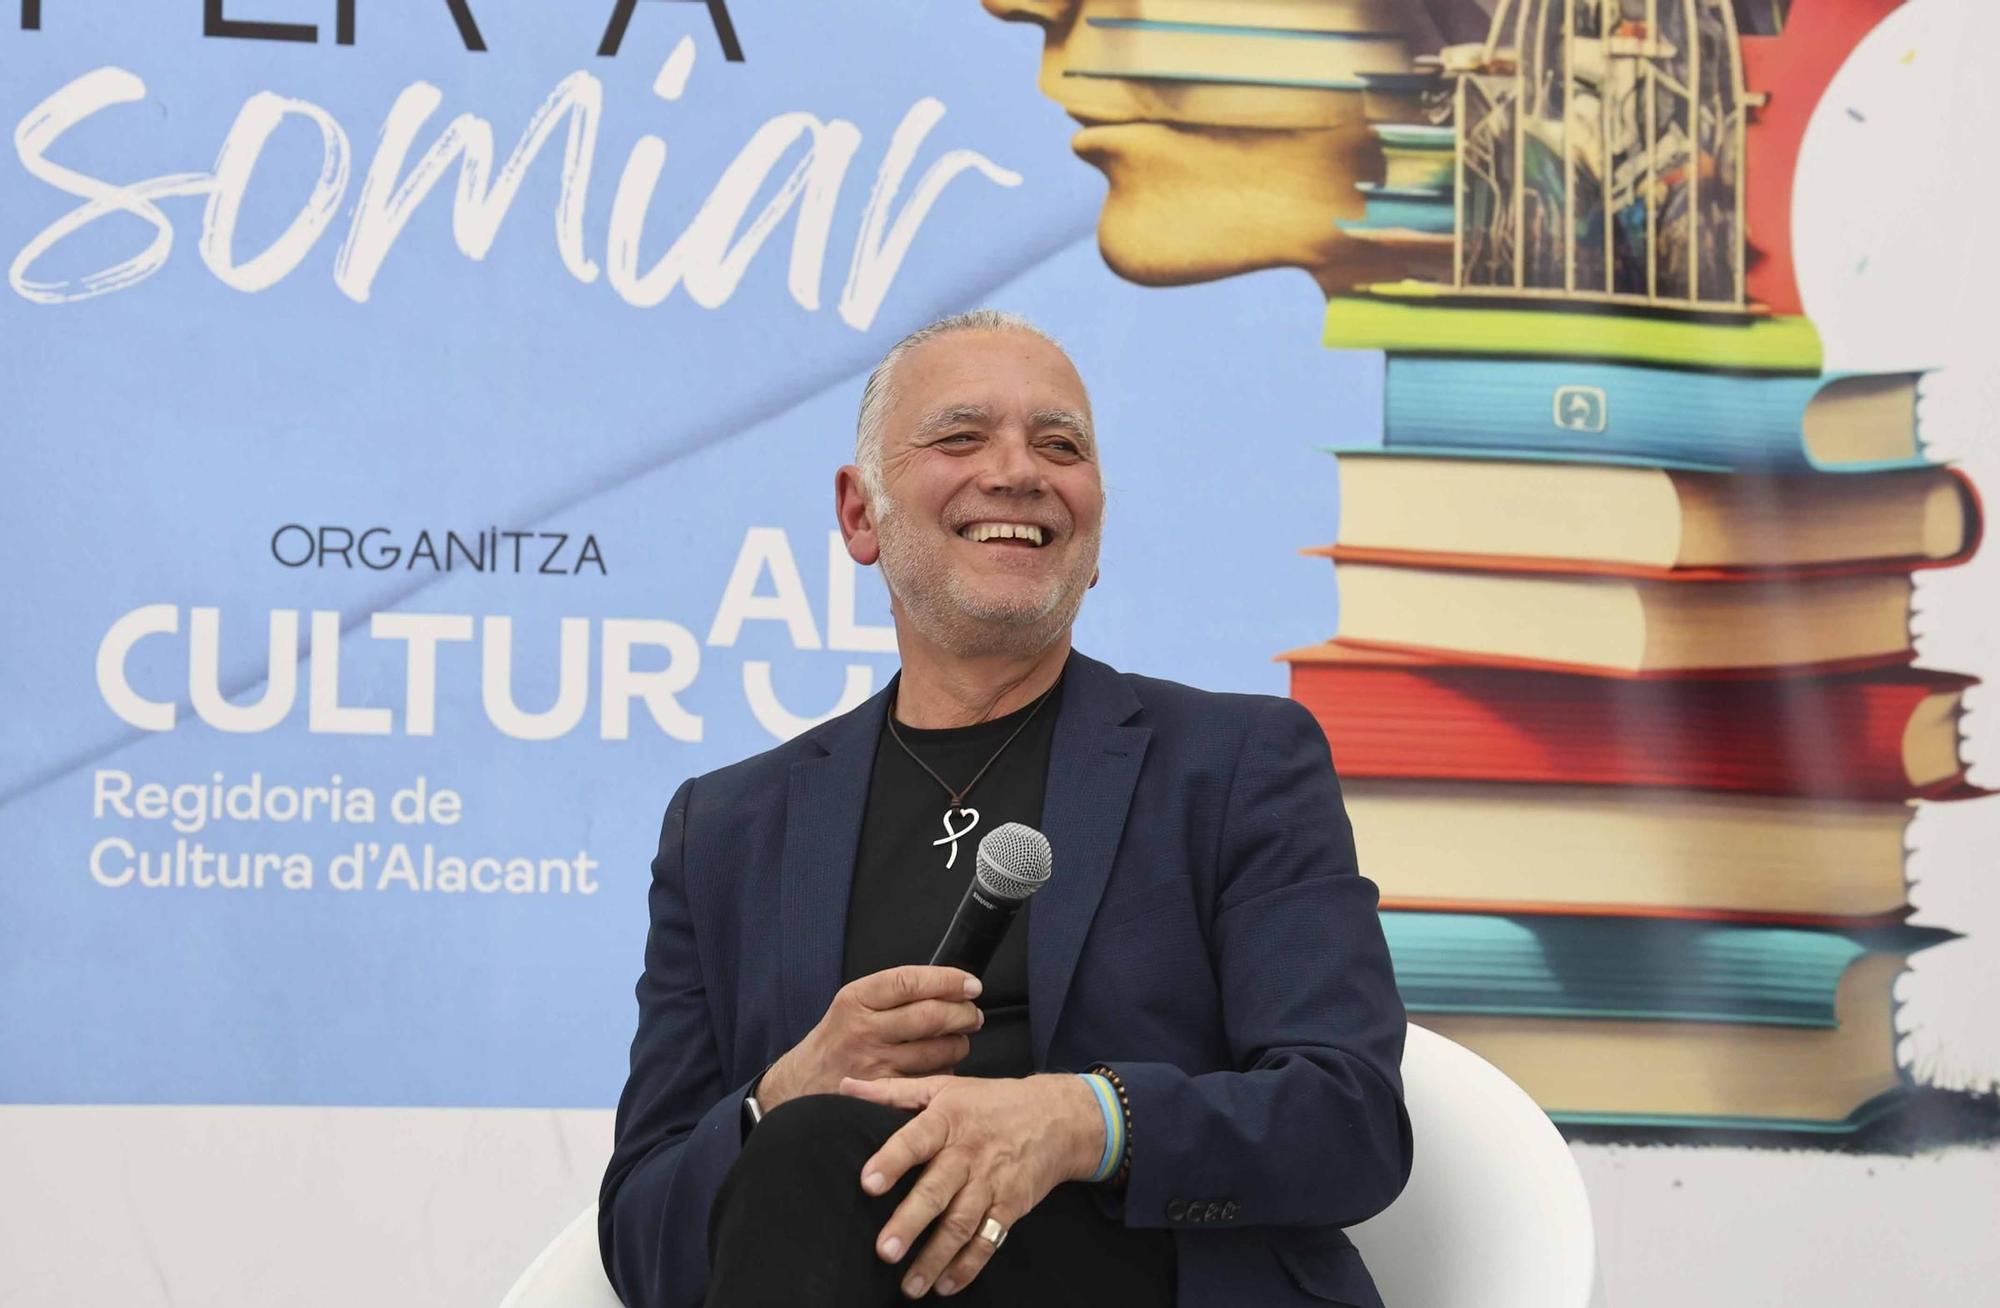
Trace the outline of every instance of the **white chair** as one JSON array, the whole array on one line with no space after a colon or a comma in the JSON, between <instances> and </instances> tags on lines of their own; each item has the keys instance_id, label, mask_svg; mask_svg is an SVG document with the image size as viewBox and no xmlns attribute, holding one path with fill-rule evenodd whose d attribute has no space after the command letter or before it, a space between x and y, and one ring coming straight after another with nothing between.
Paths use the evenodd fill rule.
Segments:
<instances>
[{"instance_id":1,"label":"white chair","mask_svg":"<svg viewBox=\"0 0 2000 1308\"><path fill-rule=\"evenodd\" d=\"M1580 1173L1563 1139L1533 1101L1504 1074L1469 1051L1426 1029L1410 1027L1403 1064L1406 1098L1416 1137L1415 1163L1408 1187L1389 1209L1350 1231L1390 1308L1581 1308L1591 1304L1595 1247L1591 1213ZM502 1301L501 1308L620 1308L600 1265L594 1203L535 1259Z\"/></svg>"},{"instance_id":2,"label":"white chair","mask_svg":"<svg viewBox=\"0 0 2000 1308\"><path fill-rule=\"evenodd\" d=\"M1566 1143L1540 1108L1505 1074L1465 1048L1422 1027L1410 1027L1401 1070L1415 1138L1415 1162L1407 1188L1390 1208L1350 1230L1389 1308L1474 1305L1484 1308L1586 1308L1592 1301L1595 1267L1594 1226L1583 1179Z\"/></svg>"},{"instance_id":3,"label":"white chair","mask_svg":"<svg viewBox=\"0 0 2000 1308\"><path fill-rule=\"evenodd\" d=\"M575 1219L535 1258L502 1300L501 1308L623 1308L604 1273L599 1250L597 1230L597 1206L594 1202Z\"/></svg>"}]
</instances>

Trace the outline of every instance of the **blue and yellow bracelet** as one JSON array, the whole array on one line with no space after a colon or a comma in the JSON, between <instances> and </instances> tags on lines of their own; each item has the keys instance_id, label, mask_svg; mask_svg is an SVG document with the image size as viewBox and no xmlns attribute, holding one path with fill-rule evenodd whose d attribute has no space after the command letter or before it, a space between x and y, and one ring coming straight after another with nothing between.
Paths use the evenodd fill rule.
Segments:
<instances>
[{"instance_id":1,"label":"blue and yellow bracelet","mask_svg":"<svg viewBox=\"0 0 2000 1308\"><path fill-rule=\"evenodd\" d=\"M1099 1070L1081 1075L1096 1099L1103 1118L1105 1137L1104 1149L1097 1167L1089 1180L1093 1184L1106 1182L1118 1175L1125 1162L1127 1136L1126 1121L1120 1095L1109 1077Z\"/></svg>"}]
</instances>

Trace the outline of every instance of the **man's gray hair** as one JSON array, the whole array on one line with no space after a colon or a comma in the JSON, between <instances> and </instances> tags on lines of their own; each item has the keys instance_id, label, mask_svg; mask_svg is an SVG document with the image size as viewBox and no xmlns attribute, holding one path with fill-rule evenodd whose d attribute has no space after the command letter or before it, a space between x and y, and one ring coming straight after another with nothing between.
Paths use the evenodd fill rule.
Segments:
<instances>
[{"instance_id":1,"label":"man's gray hair","mask_svg":"<svg viewBox=\"0 0 2000 1308\"><path fill-rule=\"evenodd\" d=\"M1000 310L982 308L946 316L914 331L892 346L872 371L865 384L858 414L855 458L870 498L880 500L884 488L881 467L883 427L894 400L894 373L901 360L914 349L938 337L965 331L1016 331L1035 337L1062 351L1061 343L1026 319Z\"/></svg>"}]
</instances>

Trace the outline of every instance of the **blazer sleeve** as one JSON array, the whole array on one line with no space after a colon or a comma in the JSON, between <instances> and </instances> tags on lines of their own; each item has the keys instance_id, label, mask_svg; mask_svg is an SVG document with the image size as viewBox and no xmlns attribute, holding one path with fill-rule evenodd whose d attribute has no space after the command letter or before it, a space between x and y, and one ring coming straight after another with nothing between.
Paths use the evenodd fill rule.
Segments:
<instances>
[{"instance_id":1,"label":"blazer sleeve","mask_svg":"<svg viewBox=\"0 0 2000 1308\"><path fill-rule=\"evenodd\" d=\"M741 1148L741 1101L752 1085L727 1089L703 983L688 904L683 859L691 780L675 794L665 814L649 892L650 921L643 974L637 986L639 1022L630 1057L630 1073L616 1112L614 1149L600 1190L598 1222L601 1258L612 1285L629 1308L698 1305L704 1297L708 1276L706 1234L710 1205Z\"/></svg>"},{"instance_id":2,"label":"blazer sleeve","mask_svg":"<svg viewBox=\"0 0 2000 1308\"><path fill-rule=\"evenodd\" d=\"M1406 1021L1377 911L1377 890L1357 869L1353 840L1324 737L1313 718L1293 700L1264 700L1235 767L1218 846L1218 893L1209 944L1222 998L1224 1029L1236 1070L1191 1074L1167 1063L1111 1063L1127 1086L1132 1153L1121 1215L1128 1226L1180 1226L1191 1204L1197 1221L1282 1225L1351 1225L1387 1208L1409 1178L1413 1142L1399 1077Z\"/></svg>"}]
</instances>

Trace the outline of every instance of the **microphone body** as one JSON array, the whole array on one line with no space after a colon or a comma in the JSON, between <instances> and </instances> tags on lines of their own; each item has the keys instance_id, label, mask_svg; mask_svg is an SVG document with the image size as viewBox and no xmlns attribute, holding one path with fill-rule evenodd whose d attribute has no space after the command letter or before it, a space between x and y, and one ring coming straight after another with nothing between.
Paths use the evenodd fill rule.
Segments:
<instances>
[{"instance_id":1,"label":"microphone body","mask_svg":"<svg viewBox=\"0 0 2000 1308\"><path fill-rule=\"evenodd\" d=\"M981 976L1024 901L1011 901L985 895L975 879L969 886L930 962L934 965L955 967Z\"/></svg>"},{"instance_id":2,"label":"microphone body","mask_svg":"<svg viewBox=\"0 0 2000 1308\"><path fill-rule=\"evenodd\" d=\"M1007 823L988 833L980 842L974 876L930 962L982 975L1022 905L1050 876L1053 855L1044 835L1019 823Z\"/></svg>"}]
</instances>

